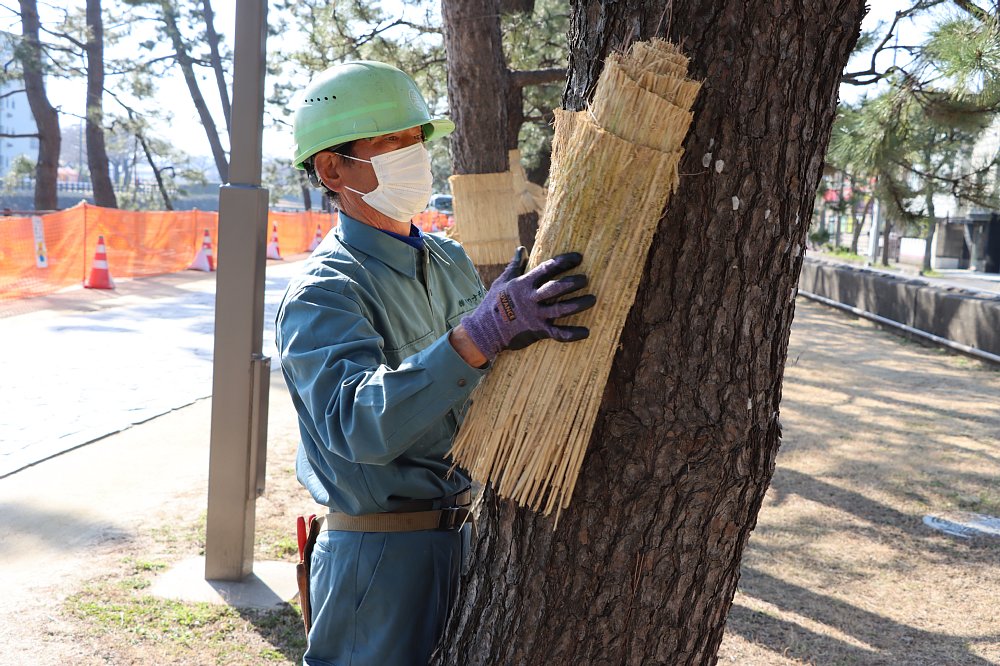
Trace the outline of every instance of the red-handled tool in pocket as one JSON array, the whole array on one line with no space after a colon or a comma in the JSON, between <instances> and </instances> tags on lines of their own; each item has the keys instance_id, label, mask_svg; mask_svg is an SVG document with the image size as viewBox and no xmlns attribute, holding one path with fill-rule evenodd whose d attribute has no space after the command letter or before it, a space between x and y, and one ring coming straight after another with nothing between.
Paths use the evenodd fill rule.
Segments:
<instances>
[{"instance_id":1,"label":"red-handled tool in pocket","mask_svg":"<svg viewBox=\"0 0 1000 666\"><path fill-rule=\"evenodd\" d=\"M297 531L298 551L300 558L300 563L303 559L307 540L307 535L306 518L303 516L297 516Z\"/></svg>"},{"instance_id":2,"label":"red-handled tool in pocket","mask_svg":"<svg viewBox=\"0 0 1000 666\"><path fill-rule=\"evenodd\" d=\"M310 570L311 554L320 530L321 521L314 514L307 517L298 515L296 524L297 538L300 560L296 566L296 572L301 610L306 634L308 636L311 625L310 584Z\"/></svg>"}]
</instances>

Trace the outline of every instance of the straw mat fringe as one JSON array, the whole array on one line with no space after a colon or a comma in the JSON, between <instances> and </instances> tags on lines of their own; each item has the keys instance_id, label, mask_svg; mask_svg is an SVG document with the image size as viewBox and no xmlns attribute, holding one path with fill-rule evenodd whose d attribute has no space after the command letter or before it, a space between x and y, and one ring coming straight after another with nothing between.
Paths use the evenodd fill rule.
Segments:
<instances>
[{"instance_id":1,"label":"straw mat fringe","mask_svg":"<svg viewBox=\"0 0 1000 666\"><path fill-rule=\"evenodd\" d=\"M597 307L559 322L587 326L592 331L588 340L568 345L545 340L519 352L501 354L473 397L473 402L451 451L456 463L469 470L478 481L491 481L499 494L546 514L568 507L589 440L624 322L634 300L654 231L669 196L678 185L677 167L691 115L686 105L692 103L699 84L685 79L687 59L664 40L636 44L627 56L608 58L590 110L574 113L557 110L550 183L545 211L529 262L529 268L554 255L569 251L582 251L591 291L599 296Z\"/></svg>"}]
</instances>

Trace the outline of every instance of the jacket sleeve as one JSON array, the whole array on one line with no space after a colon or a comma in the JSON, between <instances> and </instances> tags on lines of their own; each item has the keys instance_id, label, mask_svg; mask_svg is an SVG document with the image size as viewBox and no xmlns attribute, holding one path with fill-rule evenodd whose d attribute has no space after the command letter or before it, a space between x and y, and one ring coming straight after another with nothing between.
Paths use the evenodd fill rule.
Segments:
<instances>
[{"instance_id":1,"label":"jacket sleeve","mask_svg":"<svg viewBox=\"0 0 1000 666\"><path fill-rule=\"evenodd\" d=\"M486 372L468 365L453 348L446 333L422 351L408 357L395 369L388 367L383 351L383 341L357 303L348 296L317 287L311 287L286 300L278 320L278 344L282 369L291 388L304 424L316 442L334 454L354 463L386 464L400 455L451 409L464 403Z\"/></svg>"}]
</instances>

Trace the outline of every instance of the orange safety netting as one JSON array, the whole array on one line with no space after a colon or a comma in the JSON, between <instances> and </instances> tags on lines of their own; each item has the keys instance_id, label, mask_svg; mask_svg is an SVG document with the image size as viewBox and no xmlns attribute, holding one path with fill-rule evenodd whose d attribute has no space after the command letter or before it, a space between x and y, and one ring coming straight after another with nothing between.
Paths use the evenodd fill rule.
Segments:
<instances>
[{"instance_id":1,"label":"orange safety netting","mask_svg":"<svg viewBox=\"0 0 1000 666\"><path fill-rule=\"evenodd\" d=\"M82 284L88 275L96 252L98 236L103 236L106 244L109 270L113 278L129 278L182 271L188 268L201 248L205 230L210 234L215 252L218 257L218 213L207 211L130 211L102 208L83 202L72 208L38 217L40 224L29 217L0 217L0 300L37 296ZM317 227L324 236L332 227L332 217L329 213L313 212L286 213L269 212L268 237L270 242L275 224L282 253L289 254L304 253L315 238ZM36 226L40 227L42 244L36 243Z\"/></svg>"},{"instance_id":2,"label":"orange safety netting","mask_svg":"<svg viewBox=\"0 0 1000 666\"><path fill-rule=\"evenodd\" d=\"M413 217L411 222L425 232L431 232L444 231L452 227L454 223L454 217L433 209L428 209Z\"/></svg>"}]
</instances>

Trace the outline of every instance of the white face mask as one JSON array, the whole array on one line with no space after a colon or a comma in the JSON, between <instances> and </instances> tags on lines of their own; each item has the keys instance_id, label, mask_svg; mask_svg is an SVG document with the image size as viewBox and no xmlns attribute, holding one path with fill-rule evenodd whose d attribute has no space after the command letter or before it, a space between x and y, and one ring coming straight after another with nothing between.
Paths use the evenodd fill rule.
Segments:
<instances>
[{"instance_id":1,"label":"white face mask","mask_svg":"<svg viewBox=\"0 0 1000 666\"><path fill-rule=\"evenodd\" d=\"M377 187L370 192L365 193L346 186L344 188L363 196L362 200L376 210L397 221L406 222L426 208L433 189L433 180L428 152L421 142L411 146L374 156L370 161L345 155L344 157L372 164L378 183Z\"/></svg>"}]
</instances>

